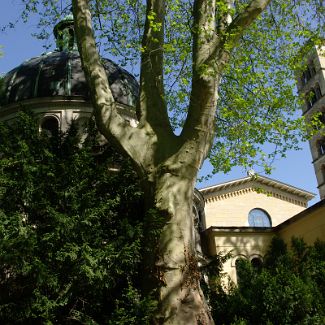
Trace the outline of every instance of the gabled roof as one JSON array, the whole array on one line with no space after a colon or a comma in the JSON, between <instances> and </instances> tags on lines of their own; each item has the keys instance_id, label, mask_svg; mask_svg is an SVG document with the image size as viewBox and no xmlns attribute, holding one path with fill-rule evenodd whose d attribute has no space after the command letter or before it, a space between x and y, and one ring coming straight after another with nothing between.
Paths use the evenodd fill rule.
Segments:
<instances>
[{"instance_id":1,"label":"gabled roof","mask_svg":"<svg viewBox=\"0 0 325 325\"><path fill-rule=\"evenodd\" d=\"M200 191L205 197L218 196L219 193L226 191L230 191L243 184L246 187L253 187L257 188L260 186L262 190L264 185L265 186L271 187L285 192L289 194L295 195L308 201L315 197L315 194L298 188L290 185L270 178L265 176L255 174L255 175L242 178L218 184L200 189Z\"/></svg>"}]
</instances>

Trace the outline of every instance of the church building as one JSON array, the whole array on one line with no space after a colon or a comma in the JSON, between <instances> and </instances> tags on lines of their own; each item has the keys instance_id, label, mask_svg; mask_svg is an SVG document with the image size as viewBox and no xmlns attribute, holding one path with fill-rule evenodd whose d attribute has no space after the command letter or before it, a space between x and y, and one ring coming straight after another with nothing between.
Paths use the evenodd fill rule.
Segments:
<instances>
[{"instance_id":1,"label":"church building","mask_svg":"<svg viewBox=\"0 0 325 325\"><path fill-rule=\"evenodd\" d=\"M309 142L313 161L312 161L317 179L319 192L321 200L325 198L325 134L324 129L322 126L325 125L325 45L321 46L314 46L305 59L305 70L297 79L298 92L306 99L302 108L303 114L307 120L315 118L319 121L321 125L319 132L311 138Z\"/></svg>"},{"instance_id":2,"label":"church building","mask_svg":"<svg viewBox=\"0 0 325 325\"><path fill-rule=\"evenodd\" d=\"M303 114L308 121L313 117L319 120L319 129L317 133L309 142L321 201L308 208L308 202L313 198L314 194L270 178L252 173L247 177L208 187L200 190L205 199L205 213L203 237L206 247L207 255L211 256L222 253L231 253L232 257L224 266L224 271L228 273L231 279L236 283L236 259L241 258L249 259L253 264L261 263L273 236L280 236L289 246L292 236L303 238L306 243L312 245L317 239L325 241L325 88L325 46L314 46L306 57L305 70L297 79L298 91L305 99L305 103L302 108Z\"/></svg>"},{"instance_id":3,"label":"church building","mask_svg":"<svg viewBox=\"0 0 325 325\"><path fill-rule=\"evenodd\" d=\"M232 257L225 266L225 270L235 282L237 280L235 267L237 258L245 258L257 264L262 261L272 237L276 234L289 243L292 236L303 237L308 244L312 244L317 238L325 241L325 137L318 135L310 141L321 201L308 208L308 201L313 198L314 194L273 179L252 173L243 178L204 188L195 192L194 203L194 216L200 231L205 255L211 256L221 253L231 253ZM67 130L70 123L75 120L82 128L92 113L89 92L82 69L73 29L73 16L68 16L55 26L54 31L57 42L56 50L28 60L7 73L4 77L0 91L0 120L9 120L14 118L19 110L23 108L31 109L38 118L40 130L51 133ZM325 58L321 54L320 49L315 49L308 61L308 69L298 83L298 89L306 95L306 105L303 110L306 117L315 111L319 112L319 119L325 123L325 85L324 76ZM103 64L106 70L111 89L120 113L132 126L136 126L135 105L139 91L139 85L134 77L111 60L103 59Z\"/></svg>"},{"instance_id":4,"label":"church building","mask_svg":"<svg viewBox=\"0 0 325 325\"><path fill-rule=\"evenodd\" d=\"M313 198L314 194L273 179L259 175L249 175L246 177L204 188L200 190L205 200L205 214L202 237L203 245L208 256L231 253L231 257L224 265L224 270L235 283L236 279L236 261L240 258L248 259L252 264L257 265L262 262L273 236L280 236L289 246L292 236L303 238L307 244L313 244L317 239L325 240L325 199L307 209L307 203Z\"/></svg>"}]
</instances>

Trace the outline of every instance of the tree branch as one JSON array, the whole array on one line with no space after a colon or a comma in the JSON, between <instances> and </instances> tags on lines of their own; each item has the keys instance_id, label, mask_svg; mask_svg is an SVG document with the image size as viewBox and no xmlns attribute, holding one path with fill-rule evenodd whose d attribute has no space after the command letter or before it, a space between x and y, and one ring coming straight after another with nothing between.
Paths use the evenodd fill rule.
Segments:
<instances>
[{"instance_id":1,"label":"tree branch","mask_svg":"<svg viewBox=\"0 0 325 325\"><path fill-rule=\"evenodd\" d=\"M217 33L219 36L223 34L226 29L232 21L233 17L234 5L234 0L225 0L221 1L218 1L216 12L217 14Z\"/></svg>"},{"instance_id":2,"label":"tree branch","mask_svg":"<svg viewBox=\"0 0 325 325\"><path fill-rule=\"evenodd\" d=\"M252 23L266 8L271 1L272 0L252 0L242 12L237 15L229 26L226 31L227 33L227 47L231 49L235 46L237 42L244 32Z\"/></svg>"},{"instance_id":3,"label":"tree branch","mask_svg":"<svg viewBox=\"0 0 325 325\"><path fill-rule=\"evenodd\" d=\"M252 0L241 12L237 14L233 20L229 20L229 25L223 23L223 29L221 30L219 29L220 34L218 38L215 39L214 43L211 47L210 54L209 58L206 60L206 64L212 67L216 70L220 69L220 63L218 67L215 62L219 58L221 52L226 59L231 51L236 45L238 41L245 31L258 16L264 11L271 0ZM229 10L231 9L231 0L225 0L228 6ZM224 16L227 16L227 13L224 13Z\"/></svg>"},{"instance_id":4,"label":"tree branch","mask_svg":"<svg viewBox=\"0 0 325 325\"><path fill-rule=\"evenodd\" d=\"M146 20L142 42L141 68L140 71L140 99L137 111L140 123L140 126L146 123L156 132L172 133L172 131L167 112L164 90L163 77L163 58L164 36L165 0L147 0Z\"/></svg>"},{"instance_id":5,"label":"tree branch","mask_svg":"<svg viewBox=\"0 0 325 325\"><path fill-rule=\"evenodd\" d=\"M90 92L97 126L100 132L108 139L115 142L115 144L128 154L139 164L136 141L137 136L141 132L136 128L132 128L129 124L117 111L116 104L109 86L106 73L101 63L100 57L97 50L93 33L91 20L91 16L88 4L88 0L72 0L75 25L75 30L77 38L78 46L83 68L87 82L90 88Z\"/></svg>"},{"instance_id":6,"label":"tree branch","mask_svg":"<svg viewBox=\"0 0 325 325\"><path fill-rule=\"evenodd\" d=\"M194 7L193 48L193 75L191 96L188 116L181 136L188 137L193 135L201 139L201 145L205 150L204 155L207 155L212 143L214 132L215 111L216 111L218 89L219 83L223 68L230 58L230 52L244 32L257 17L267 6L271 0L253 0L235 17L233 21L223 25L225 29L218 35L216 30L217 28L215 13L216 5L215 1L209 0L194 0ZM230 6L232 2L225 0L217 6L227 6L221 11L224 19L227 15L227 10L231 10Z\"/></svg>"},{"instance_id":7,"label":"tree branch","mask_svg":"<svg viewBox=\"0 0 325 325\"><path fill-rule=\"evenodd\" d=\"M193 72L191 94L188 114L181 136L184 141L191 141L196 138L194 150L201 149L199 160L199 165L203 162L211 146L212 140L214 133L214 119L217 97L217 89L219 81L219 77L215 74L211 74L211 71L205 63L211 54L211 46L215 43L217 38L216 29L216 0L195 0L193 8L193 18L194 22L192 30L193 38Z\"/></svg>"},{"instance_id":8,"label":"tree branch","mask_svg":"<svg viewBox=\"0 0 325 325\"><path fill-rule=\"evenodd\" d=\"M211 43L215 42L216 36L216 7L215 0L195 0L193 7L193 25L192 29L193 39L193 67L195 70L200 69L200 65L204 62L209 55L209 51L211 47Z\"/></svg>"}]
</instances>

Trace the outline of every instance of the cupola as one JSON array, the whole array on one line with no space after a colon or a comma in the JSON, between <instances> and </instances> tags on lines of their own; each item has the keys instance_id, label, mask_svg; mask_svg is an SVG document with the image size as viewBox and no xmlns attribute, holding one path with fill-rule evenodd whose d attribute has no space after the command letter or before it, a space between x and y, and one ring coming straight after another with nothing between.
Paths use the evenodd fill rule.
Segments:
<instances>
[{"instance_id":1,"label":"cupola","mask_svg":"<svg viewBox=\"0 0 325 325\"><path fill-rule=\"evenodd\" d=\"M55 26L53 31L56 39L57 46L56 50L41 55L27 60L12 70L5 74L1 83L0 96L0 119L6 116L8 110L12 111L14 107L20 106L31 107L43 105L52 106L54 101L64 101L68 106L74 101L81 101L86 103L90 103L89 91L82 68L80 56L76 44L73 19L72 15L68 15ZM121 105L127 110L134 110L139 90L139 86L134 76L119 66L111 60L102 58L102 63L106 71L112 93L117 103Z\"/></svg>"},{"instance_id":2,"label":"cupola","mask_svg":"<svg viewBox=\"0 0 325 325\"><path fill-rule=\"evenodd\" d=\"M77 49L77 45L74 30L74 20L72 15L68 15L62 19L58 24L56 24L53 30L54 36L55 36L57 49L60 51L76 51Z\"/></svg>"}]
</instances>

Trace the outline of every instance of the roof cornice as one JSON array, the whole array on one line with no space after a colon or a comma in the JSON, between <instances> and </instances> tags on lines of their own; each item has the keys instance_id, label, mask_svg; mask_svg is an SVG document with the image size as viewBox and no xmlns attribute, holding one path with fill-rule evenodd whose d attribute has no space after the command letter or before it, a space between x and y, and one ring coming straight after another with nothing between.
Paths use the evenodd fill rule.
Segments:
<instances>
[{"instance_id":1,"label":"roof cornice","mask_svg":"<svg viewBox=\"0 0 325 325\"><path fill-rule=\"evenodd\" d=\"M217 196L223 191L230 191L243 184L246 188L246 185L255 186L259 184L262 185L272 187L290 194L295 195L308 201L315 197L315 194L301 189L279 181L270 178L265 176L257 175L249 176L235 180L230 181L223 183L218 184L204 188L200 189L200 191L205 197Z\"/></svg>"}]
</instances>

